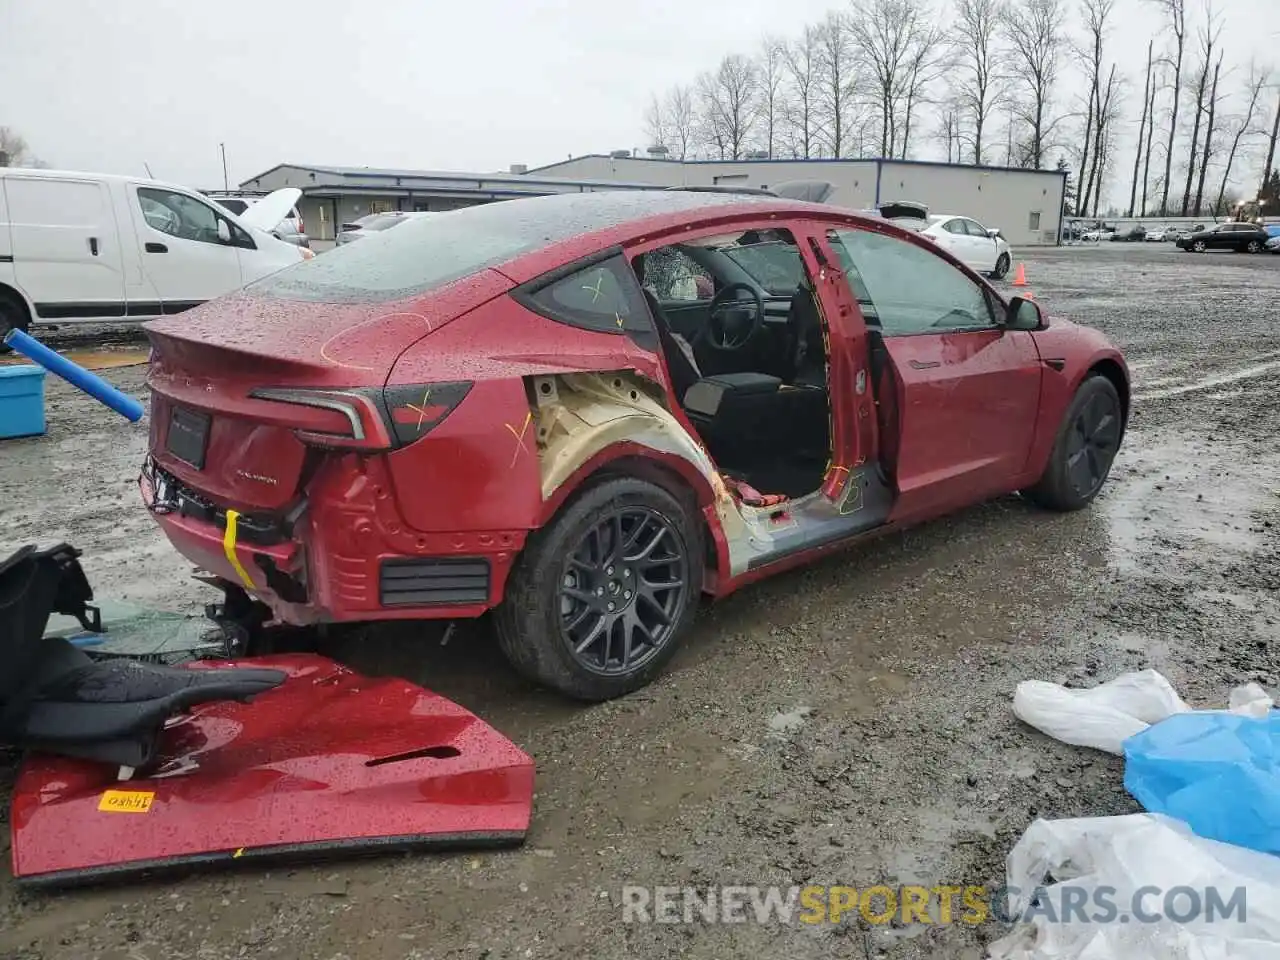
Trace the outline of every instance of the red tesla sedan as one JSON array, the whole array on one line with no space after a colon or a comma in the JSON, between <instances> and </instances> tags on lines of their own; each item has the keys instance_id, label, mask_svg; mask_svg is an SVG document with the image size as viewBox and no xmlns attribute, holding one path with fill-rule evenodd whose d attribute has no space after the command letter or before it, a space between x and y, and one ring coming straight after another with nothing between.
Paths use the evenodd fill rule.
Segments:
<instances>
[{"instance_id":1,"label":"red tesla sedan","mask_svg":"<svg viewBox=\"0 0 1280 960\"><path fill-rule=\"evenodd\" d=\"M186 314L151 322L151 446L143 472L143 498L178 551L220 579L230 615L296 624L476 617L493 610L502 647L518 671L572 696L595 701L621 695L650 681L672 655L704 594L716 596L871 535L1017 490L1051 510L1081 509L1099 493L1126 429L1130 392L1126 362L1101 333L1044 314L1029 298L1008 300L944 251L882 220L826 206L774 198L675 191L619 191L512 200L421 219L294 266Z\"/></svg>"}]
</instances>

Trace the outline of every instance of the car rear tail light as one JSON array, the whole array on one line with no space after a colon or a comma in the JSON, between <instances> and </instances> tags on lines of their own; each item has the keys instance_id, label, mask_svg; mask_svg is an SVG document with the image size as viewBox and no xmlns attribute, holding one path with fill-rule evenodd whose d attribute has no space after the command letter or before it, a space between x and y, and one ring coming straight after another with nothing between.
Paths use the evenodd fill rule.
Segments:
<instances>
[{"instance_id":1,"label":"car rear tail light","mask_svg":"<svg viewBox=\"0 0 1280 960\"><path fill-rule=\"evenodd\" d=\"M448 383L335 390L292 388L259 388L250 393L251 398L292 405L300 409L294 433L307 445L325 448L375 451L392 449L412 443L438 425L465 397L473 385L469 382Z\"/></svg>"}]
</instances>

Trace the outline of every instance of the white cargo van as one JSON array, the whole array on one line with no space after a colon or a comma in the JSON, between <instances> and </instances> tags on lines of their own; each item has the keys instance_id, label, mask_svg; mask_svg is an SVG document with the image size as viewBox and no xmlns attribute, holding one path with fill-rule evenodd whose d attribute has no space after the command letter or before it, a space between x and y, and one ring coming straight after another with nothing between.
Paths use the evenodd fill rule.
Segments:
<instances>
[{"instance_id":1,"label":"white cargo van","mask_svg":"<svg viewBox=\"0 0 1280 960\"><path fill-rule=\"evenodd\" d=\"M239 216L206 201L197 191L144 178L18 168L0 168L0 335L10 327L24 328L44 322L137 322L182 311L232 291L256 279L313 256L311 251L274 237L267 231L288 214L301 192L292 187L267 196ZM275 218L265 228L258 222Z\"/></svg>"}]
</instances>

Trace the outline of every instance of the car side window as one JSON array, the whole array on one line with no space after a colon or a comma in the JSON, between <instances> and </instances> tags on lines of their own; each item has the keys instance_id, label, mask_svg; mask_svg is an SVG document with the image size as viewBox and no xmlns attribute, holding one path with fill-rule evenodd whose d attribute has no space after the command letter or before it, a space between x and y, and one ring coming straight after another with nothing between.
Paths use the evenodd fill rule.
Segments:
<instances>
[{"instance_id":1,"label":"car side window","mask_svg":"<svg viewBox=\"0 0 1280 960\"><path fill-rule=\"evenodd\" d=\"M971 220L963 221L969 235L975 237L985 239L990 239L985 228L976 222Z\"/></svg>"},{"instance_id":2,"label":"car side window","mask_svg":"<svg viewBox=\"0 0 1280 960\"><path fill-rule=\"evenodd\" d=\"M959 219L952 219L944 224L943 229L952 234L964 236L967 232L963 220Z\"/></svg>"},{"instance_id":3,"label":"car side window","mask_svg":"<svg viewBox=\"0 0 1280 960\"><path fill-rule=\"evenodd\" d=\"M609 333L649 331L648 308L635 275L622 255L618 255L579 268L517 295L517 299L533 310L551 319L577 327Z\"/></svg>"},{"instance_id":4,"label":"car side window","mask_svg":"<svg viewBox=\"0 0 1280 960\"><path fill-rule=\"evenodd\" d=\"M140 187L137 191L138 201L147 224L153 229L178 238L219 245L226 245L218 234L218 225L220 221L226 224L231 234L231 245L252 246L252 241L239 227L219 215L211 206L184 194L160 189Z\"/></svg>"},{"instance_id":5,"label":"car side window","mask_svg":"<svg viewBox=\"0 0 1280 960\"><path fill-rule=\"evenodd\" d=\"M989 329L995 326L993 308L985 287L931 251L904 240L867 230L846 229L833 231L832 245L841 244L849 261L856 268L883 334L893 336ZM857 293L861 303L864 294Z\"/></svg>"},{"instance_id":6,"label":"car side window","mask_svg":"<svg viewBox=\"0 0 1280 960\"><path fill-rule=\"evenodd\" d=\"M714 295L714 281L709 272L681 250L673 246L666 246L648 253L645 258L645 285L660 302L694 302L711 299Z\"/></svg>"}]
</instances>

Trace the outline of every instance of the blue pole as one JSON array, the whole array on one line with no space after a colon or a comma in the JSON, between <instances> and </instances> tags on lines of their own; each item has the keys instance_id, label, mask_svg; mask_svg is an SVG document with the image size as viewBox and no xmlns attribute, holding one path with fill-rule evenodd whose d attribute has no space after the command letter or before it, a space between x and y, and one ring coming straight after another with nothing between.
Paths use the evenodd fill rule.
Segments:
<instances>
[{"instance_id":1,"label":"blue pole","mask_svg":"<svg viewBox=\"0 0 1280 960\"><path fill-rule=\"evenodd\" d=\"M134 423L138 422L144 415L144 406L135 399L123 393L101 378L50 349L34 338L17 329L10 329L2 341L19 353L69 382Z\"/></svg>"}]
</instances>

